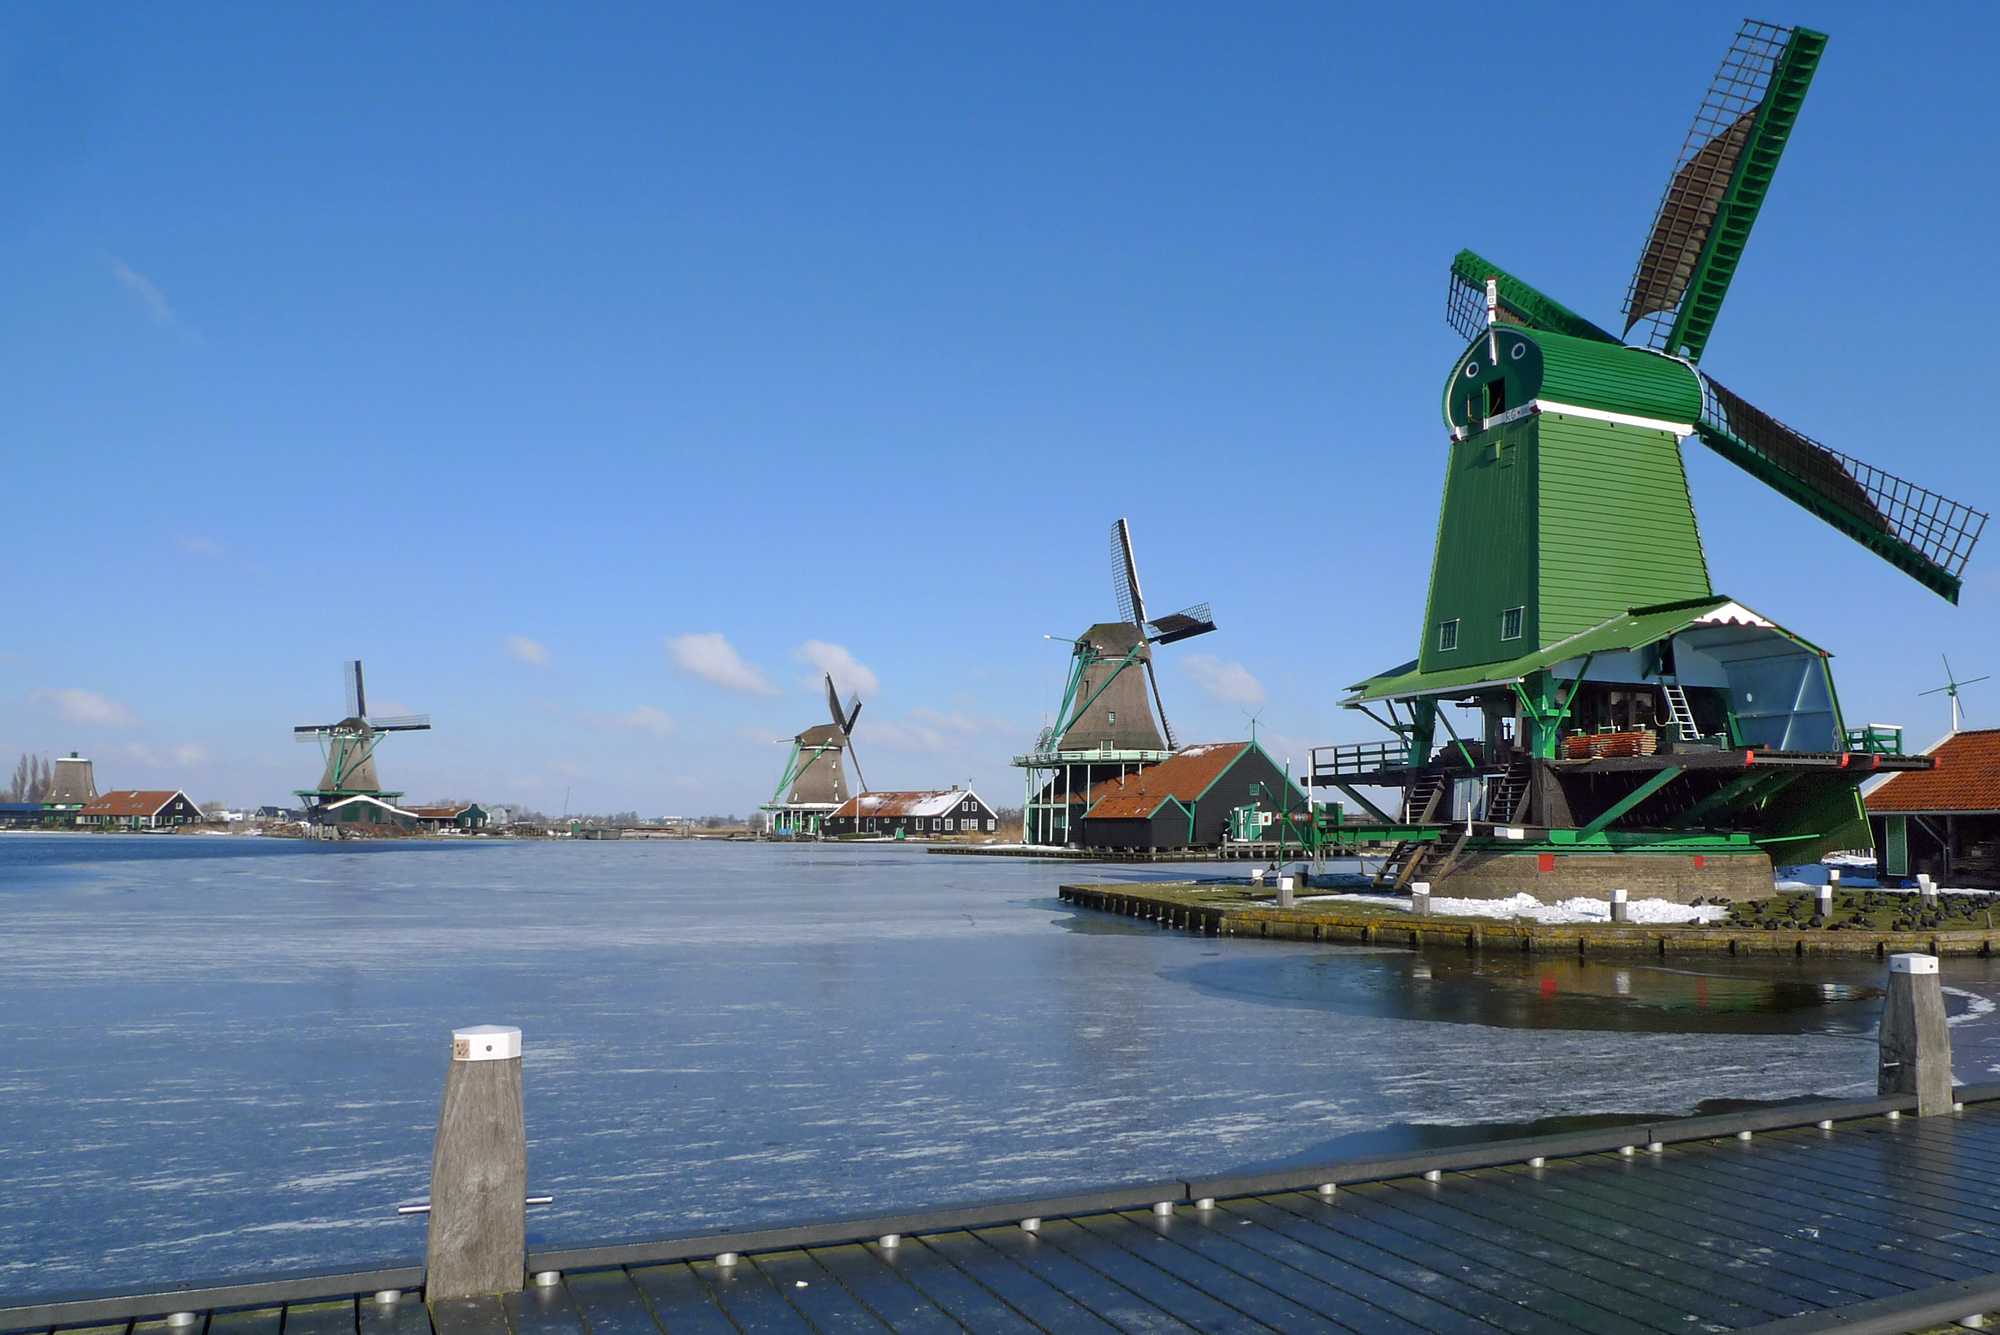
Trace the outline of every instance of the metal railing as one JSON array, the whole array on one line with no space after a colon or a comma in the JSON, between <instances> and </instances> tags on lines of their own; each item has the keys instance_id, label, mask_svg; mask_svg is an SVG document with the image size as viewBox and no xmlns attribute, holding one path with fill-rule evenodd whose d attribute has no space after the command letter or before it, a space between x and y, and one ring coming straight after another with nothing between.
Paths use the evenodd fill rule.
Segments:
<instances>
[{"instance_id":1,"label":"metal railing","mask_svg":"<svg viewBox=\"0 0 2000 1335\"><path fill-rule=\"evenodd\" d=\"M1370 773L1384 769L1405 766L1408 760L1408 744L1400 740L1339 745L1313 748L1311 752L1311 773L1314 779Z\"/></svg>"},{"instance_id":2,"label":"metal railing","mask_svg":"<svg viewBox=\"0 0 2000 1335\"><path fill-rule=\"evenodd\" d=\"M1846 730L1846 751L1870 754L1903 755L1903 730L1899 725L1871 724L1863 728Z\"/></svg>"}]
</instances>

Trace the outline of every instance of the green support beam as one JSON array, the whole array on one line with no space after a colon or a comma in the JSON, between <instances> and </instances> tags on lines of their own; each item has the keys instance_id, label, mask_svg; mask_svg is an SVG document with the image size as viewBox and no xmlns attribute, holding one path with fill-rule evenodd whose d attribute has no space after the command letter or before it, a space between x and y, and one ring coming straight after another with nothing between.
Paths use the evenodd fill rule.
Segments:
<instances>
[{"instance_id":1,"label":"green support beam","mask_svg":"<svg viewBox=\"0 0 2000 1335\"><path fill-rule=\"evenodd\" d=\"M1385 825L1395 825L1397 821L1360 794L1352 785L1336 782L1333 786Z\"/></svg>"},{"instance_id":2,"label":"green support beam","mask_svg":"<svg viewBox=\"0 0 2000 1335\"><path fill-rule=\"evenodd\" d=\"M1670 765L1640 785L1597 817L1577 831L1577 841L1583 841L1593 838L1655 793L1683 774L1683 768Z\"/></svg>"},{"instance_id":3,"label":"green support beam","mask_svg":"<svg viewBox=\"0 0 2000 1335\"><path fill-rule=\"evenodd\" d=\"M1738 777L1667 822L1668 829L1687 828L1716 813L1729 813L1762 801L1789 786L1804 775L1803 771L1753 771Z\"/></svg>"}]
</instances>

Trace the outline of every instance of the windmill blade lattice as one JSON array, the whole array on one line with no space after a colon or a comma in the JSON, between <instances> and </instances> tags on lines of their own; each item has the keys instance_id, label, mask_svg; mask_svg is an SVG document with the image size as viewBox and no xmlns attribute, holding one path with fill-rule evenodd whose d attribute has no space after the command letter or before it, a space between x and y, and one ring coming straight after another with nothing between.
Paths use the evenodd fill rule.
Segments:
<instances>
[{"instance_id":1,"label":"windmill blade lattice","mask_svg":"<svg viewBox=\"0 0 2000 1335\"><path fill-rule=\"evenodd\" d=\"M1628 290L1625 333L1648 321L1644 345L1699 361L1827 41L1824 34L1751 20L1744 22L1702 104L1671 175Z\"/></svg>"},{"instance_id":2,"label":"windmill blade lattice","mask_svg":"<svg viewBox=\"0 0 2000 1335\"><path fill-rule=\"evenodd\" d=\"M1459 252L1451 267L1447 298L1447 323L1468 342L1484 333L1486 322L1486 278L1497 278L1498 319L1502 322L1615 344L1622 341L1549 296L1467 249Z\"/></svg>"},{"instance_id":3,"label":"windmill blade lattice","mask_svg":"<svg viewBox=\"0 0 2000 1335\"><path fill-rule=\"evenodd\" d=\"M1963 570L1989 516L1828 448L1778 421L1703 374L1703 415L1696 432L1707 445L1951 601L1957 602Z\"/></svg>"},{"instance_id":4,"label":"windmill blade lattice","mask_svg":"<svg viewBox=\"0 0 2000 1335\"><path fill-rule=\"evenodd\" d=\"M1111 553L1113 565L1115 596L1121 616L1125 622L1138 626L1143 634L1146 623L1144 603L1136 571L1136 563L1133 555L1128 520L1121 518L1114 523L1111 538Z\"/></svg>"}]
</instances>

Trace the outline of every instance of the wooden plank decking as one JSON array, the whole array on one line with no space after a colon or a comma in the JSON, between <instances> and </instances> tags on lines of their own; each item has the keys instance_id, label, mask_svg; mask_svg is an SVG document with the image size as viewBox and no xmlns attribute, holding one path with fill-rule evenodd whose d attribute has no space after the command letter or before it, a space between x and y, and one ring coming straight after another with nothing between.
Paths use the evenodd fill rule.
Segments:
<instances>
[{"instance_id":1,"label":"wooden plank decking","mask_svg":"<svg viewBox=\"0 0 2000 1335\"><path fill-rule=\"evenodd\" d=\"M1958 1114L1927 1119L1885 1114L1908 1099L1680 1121L1245 1178L1132 1187L1120 1209L1087 1205L1122 1193L1055 1201L1034 1233L1009 1216L1040 1206L1000 1204L900 1218L912 1231L893 1246L855 1238L899 1220L846 1221L540 1253L529 1267L567 1266L556 1283L500 1298L423 1305L418 1295L378 1304L366 1286L410 1272L353 1275L349 1294L333 1300L243 1303L255 1290L224 1291L186 1327L166 1326L170 1295L118 1300L44 1307L0 1304L0 1330L93 1330L106 1335L746 1335L764 1332L1257 1332L1648 1333L1758 1329L1906 1331L2000 1303L2000 1088L1980 1087ZM1762 1130L1818 1114L1844 1120ZM1151 1194L1174 1204L1166 1215L1141 1202ZM1330 1193L1310 1185L1315 1175L1345 1184ZM742 1251L733 1265L713 1259L724 1246ZM134 1315L106 1321L122 1300ZM588 1265L624 1254L632 1263Z\"/></svg>"}]
</instances>

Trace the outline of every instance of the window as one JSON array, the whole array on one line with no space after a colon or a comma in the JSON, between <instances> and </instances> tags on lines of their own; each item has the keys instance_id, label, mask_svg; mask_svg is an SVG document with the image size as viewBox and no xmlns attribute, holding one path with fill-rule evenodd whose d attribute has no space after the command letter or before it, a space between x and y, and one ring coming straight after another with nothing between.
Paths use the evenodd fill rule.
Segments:
<instances>
[{"instance_id":1,"label":"window","mask_svg":"<svg viewBox=\"0 0 2000 1335\"><path fill-rule=\"evenodd\" d=\"M1502 616L1501 637L1503 641L1521 638L1524 607L1517 606L1504 611Z\"/></svg>"},{"instance_id":2,"label":"window","mask_svg":"<svg viewBox=\"0 0 2000 1335\"><path fill-rule=\"evenodd\" d=\"M952 832L955 828L953 819L946 818L944 822L944 828L946 832Z\"/></svg>"},{"instance_id":3,"label":"window","mask_svg":"<svg viewBox=\"0 0 2000 1335\"><path fill-rule=\"evenodd\" d=\"M1494 417L1506 411L1505 379L1497 379L1487 383L1485 387L1486 405L1486 417Z\"/></svg>"},{"instance_id":4,"label":"window","mask_svg":"<svg viewBox=\"0 0 2000 1335\"><path fill-rule=\"evenodd\" d=\"M1110 726L1116 726L1116 717L1115 710L1108 711L1108 722Z\"/></svg>"},{"instance_id":5,"label":"window","mask_svg":"<svg viewBox=\"0 0 2000 1335\"><path fill-rule=\"evenodd\" d=\"M1454 651L1458 645L1459 620L1455 618L1441 623L1439 627L1438 648L1440 652Z\"/></svg>"}]
</instances>

